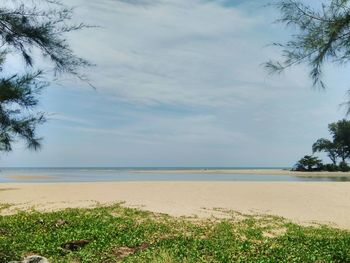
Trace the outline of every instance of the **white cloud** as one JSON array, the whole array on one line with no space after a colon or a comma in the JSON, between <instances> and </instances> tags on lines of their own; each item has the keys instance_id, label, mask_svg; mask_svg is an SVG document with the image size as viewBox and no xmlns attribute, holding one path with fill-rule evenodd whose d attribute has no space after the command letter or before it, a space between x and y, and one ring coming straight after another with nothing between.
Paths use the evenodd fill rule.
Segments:
<instances>
[{"instance_id":1,"label":"white cloud","mask_svg":"<svg viewBox=\"0 0 350 263\"><path fill-rule=\"evenodd\" d=\"M270 23L263 16L253 16L236 8L228 8L216 2L207 2L196 0L159 1L154 4L145 6L143 1L102 1L81 3L77 11L82 19L88 18L92 23L102 26L100 28L80 34L74 40L77 51L97 64L97 68L92 70L90 76L97 87L105 90L120 100L148 105L163 104L216 107L221 106L237 106L243 100L253 101L255 94L259 94L259 100L275 92L276 82L271 81L265 85L266 73L260 64L266 60L270 51L263 48L267 40L251 37L264 25ZM90 40L82 42L82 37Z\"/></svg>"},{"instance_id":2,"label":"white cloud","mask_svg":"<svg viewBox=\"0 0 350 263\"><path fill-rule=\"evenodd\" d=\"M123 127L111 128L95 128L80 126L70 126L69 128L77 131L91 133L97 136L103 135L112 136L116 136L124 141L145 143L148 144L160 144L164 145L180 143L188 145L198 145L202 144L211 145L232 145L239 141L240 143L249 141L249 138L245 134L235 131L229 131L218 122L215 116L205 115L198 115L200 116L177 117L152 117L146 116L141 119L143 120L134 124Z\"/></svg>"},{"instance_id":3,"label":"white cloud","mask_svg":"<svg viewBox=\"0 0 350 263\"><path fill-rule=\"evenodd\" d=\"M50 121L59 121L71 123L78 125L91 125L93 124L91 120L88 120L83 118L67 115L60 113L50 112L52 113L46 113L47 115L47 119Z\"/></svg>"}]
</instances>

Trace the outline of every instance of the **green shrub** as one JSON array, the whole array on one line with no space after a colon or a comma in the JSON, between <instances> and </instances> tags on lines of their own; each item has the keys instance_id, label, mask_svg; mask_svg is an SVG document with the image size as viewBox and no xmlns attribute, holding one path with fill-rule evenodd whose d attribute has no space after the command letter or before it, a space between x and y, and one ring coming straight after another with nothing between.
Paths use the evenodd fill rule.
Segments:
<instances>
[{"instance_id":1,"label":"green shrub","mask_svg":"<svg viewBox=\"0 0 350 263\"><path fill-rule=\"evenodd\" d=\"M318 158L314 156L309 155L305 155L302 159L299 160L295 166L294 170L299 171L320 171L323 169L323 165L322 161Z\"/></svg>"},{"instance_id":2,"label":"green shrub","mask_svg":"<svg viewBox=\"0 0 350 263\"><path fill-rule=\"evenodd\" d=\"M343 172L347 172L350 171L350 166L345 162L341 162L339 165L339 170Z\"/></svg>"},{"instance_id":3,"label":"green shrub","mask_svg":"<svg viewBox=\"0 0 350 263\"><path fill-rule=\"evenodd\" d=\"M324 171L335 172L340 170L338 166L334 164L325 164L323 167L323 169Z\"/></svg>"}]
</instances>

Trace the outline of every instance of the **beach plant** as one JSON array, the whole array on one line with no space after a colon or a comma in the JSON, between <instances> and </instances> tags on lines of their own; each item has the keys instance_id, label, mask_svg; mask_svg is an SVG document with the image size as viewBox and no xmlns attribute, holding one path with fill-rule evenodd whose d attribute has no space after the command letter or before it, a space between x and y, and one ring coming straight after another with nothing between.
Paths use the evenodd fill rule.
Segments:
<instances>
[{"instance_id":1,"label":"beach plant","mask_svg":"<svg viewBox=\"0 0 350 263\"><path fill-rule=\"evenodd\" d=\"M265 65L269 72L274 73L279 73L296 65L305 64L310 68L310 76L313 81L313 85L323 88L325 87L322 76L324 63L329 62L342 65L349 62L350 58L350 0L344 0L314 1L312 7L308 1L290 0L279 0L273 4L280 12L282 16L276 21L294 28L296 32L291 36L291 40L285 43L274 43L273 45L282 49L282 61L268 61ZM348 108L350 114L350 104Z\"/></svg>"},{"instance_id":2,"label":"beach plant","mask_svg":"<svg viewBox=\"0 0 350 263\"><path fill-rule=\"evenodd\" d=\"M76 262L86 263L109 262L193 263L208 262L216 263L239 262L265 262L269 263L280 262L298 262L303 263L328 262L339 263L350 262L350 232L321 225L307 226L302 226L274 216L256 216L239 214L239 219L233 216L226 219L208 219L174 218L167 215L151 213L135 209L125 208L119 205L88 209L68 209L55 212L43 213L34 211L22 212L6 216L0 216L0 262L5 263L15 260L21 260L29 255L35 254L45 257L51 262L59 263Z\"/></svg>"},{"instance_id":3,"label":"beach plant","mask_svg":"<svg viewBox=\"0 0 350 263\"><path fill-rule=\"evenodd\" d=\"M87 61L75 55L68 43L66 37L66 33L82 29L88 26L84 24L69 24L72 18L73 10L63 6L59 1L44 0L22 1L10 1L6 0L0 2L0 151L11 151L13 143L19 139L24 140L28 148L35 150L40 147L40 137L36 135L37 126L45 121L45 114L36 110L42 88L50 84L47 77L51 72L53 77L62 74L69 74L84 80L84 76L79 73L79 68L91 65ZM23 63L17 63L18 68L13 71L14 65L10 66L5 62L8 57L22 59ZM46 70L41 70L36 60L44 60Z\"/></svg>"},{"instance_id":4,"label":"beach plant","mask_svg":"<svg viewBox=\"0 0 350 263\"><path fill-rule=\"evenodd\" d=\"M326 152L328 157L332 160L333 166L324 166L328 170L337 167L337 159L341 157L342 169L339 164L338 169L343 171L346 170L346 162L350 157L350 121L344 119L337 122L332 123L328 125L328 129L332 137L332 140L322 138L317 140L312 147L313 153L320 152Z\"/></svg>"},{"instance_id":5,"label":"beach plant","mask_svg":"<svg viewBox=\"0 0 350 263\"><path fill-rule=\"evenodd\" d=\"M313 145L312 148L313 153L320 152L326 152L328 157L329 157L334 165L337 165L338 151L339 150L336 143L333 142L327 139L321 138L322 139L318 139Z\"/></svg>"},{"instance_id":6,"label":"beach plant","mask_svg":"<svg viewBox=\"0 0 350 263\"><path fill-rule=\"evenodd\" d=\"M348 172L350 171L350 167L347 163L342 161L343 162L340 162L339 166L339 170L343 172Z\"/></svg>"},{"instance_id":7,"label":"beach plant","mask_svg":"<svg viewBox=\"0 0 350 263\"><path fill-rule=\"evenodd\" d=\"M328 128L331 135L333 139L333 141L337 147L337 153L340 158L341 158L342 162L346 162L346 160L350 158L350 121L344 119L330 124L329 124Z\"/></svg>"},{"instance_id":8,"label":"beach plant","mask_svg":"<svg viewBox=\"0 0 350 263\"><path fill-rule=\"evenodd\" d=\"M310 171L321 170L323 165L321 160L317 157L309 155L305 155L304 157L299 160L295 166L295 170L300 171Z\"/></svg>"},{"instance_id":9,"label":"beach plant","mask_svg":"<svg viewBox=\"0 0 350 263\"><path fill-rule=\"evenodd\" d=\"M313 153L320 152L325 152L332 162L332 164L322 164L321 160L315 157L308 155L304 156L301 160L299 160L295 166L295 170L300 171L315 171L313 170L322 171L341 171L345 172L350 171L347 161L350 157L350 121L343 119L342 120L332 123L328 125L328 129L330 133L332 138L331 140L323 138L319 139L312 145L312 149ZM338 158L342 161L337 165Z\"/></svg>"}]
</instances>

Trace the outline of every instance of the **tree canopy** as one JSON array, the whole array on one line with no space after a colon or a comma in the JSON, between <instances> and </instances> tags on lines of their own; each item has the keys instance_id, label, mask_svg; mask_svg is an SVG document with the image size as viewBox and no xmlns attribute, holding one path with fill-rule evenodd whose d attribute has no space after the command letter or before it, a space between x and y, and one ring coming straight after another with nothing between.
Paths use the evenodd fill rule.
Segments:
<instances>
[{"instance_id":1,"label":"tree canopy","mask_svg":"<svg viewBox=\"0 0 350 263\"><path fill-rule=\"evenodd\" d=\"M45 114L35 111L38 101L38 97L43 87L49 83L43 79L44 72L40 69L35 60L34 54L38 53L53 65L54 74L71 74L81 79L85 78L79 72L79 68L89 66L89 62L75 55L67 41L65 33L86 28L84 24L69 24L73 14L72 9L66 7L59 2L48 0L35 0L31 1L3 1L0 5L0 151L11 151L13 142L19 139L25 140L27 147L34 150L40 148L40 139L36 134L36 127L45 121ZM23 73L6 70L6 57L11 54L23 57Z\"/></svg>"},{"instance_id":2,"label":"tree canopy","mask_svg":"<svg viewBox=\"0 0 350 263\"><path fill-rule=\"evenodd\" d=\"M282 23L288 26L293 26L297 32L293 35L291 40L284 44L278 43L273 44L281 48L283 57L282 61L270 61L266 63L267 69L271 72L281 72L290 67L300 64L305 64L310 67L310 75L313 81L313 85L323 87L324 89L325 85L322 79L323 66L326 61L339 64L343 64L349 62L350 58L350 0L334 0L324 1L319 9L308 6L307 1L302 2L298 0L280 0L274 5L280 10L281 16L278 22Z\"/></svg>"},{"instance_id":3,"label":"tree canopy","mask_svg":"<svg viewBox=\"0 0 350 263\"><path fill-rule=\"evenodd\" d=\"M348 166L347 162L350 158L350 121L344 119L337 122L332 123L328 125L328 129L332 138L328 139L323 138L319 139L312 145L312 149L313 153L320 152L325 152L332 162L332 164L328 164L324 165L321 163L319 163L317 168L320 170L337 171L349 171L350 167ZM308 155L297 162L296 166L297 170L303 170L311 171L315 169L314 167L307 167L306 163L310 164L316 160L313 156ZM341 161L338 165L337 161L339 157Z\"/></svg>"},{"instance_id":4,"label":"tree canopy","mask_svg":"<svg viewBox=\"0 0 350 263\"><path fill-rule=\"evenodd\" d=\"M338 150L337 145L333 142L327 139L322 138L320 139L319 139L313 144L312 149L313 153L318 152L326 152L328 157L329 157L334 165L338 164L337 163L338 154Z\"/></svg>"},{"instance_id":5,"label":"tree canopy","mask_svg":"<svg viewBox=\"0 0 350 263\"><path fill-rule=\"evenodd\" d=\"M296 170L301 171L311 171L320 169L320 168L322 165L322 161L318 158L314 156L309 155L305 155L304 157L297 162L296 166Z\"/></svg>"},{"instance_id":6,"label":"tree canopy","mask_svg":"<svg viewBox=\"0 0 350 263\"><path fill-rule=\"evenodd\" d=\"M337 145L338 151L338 156L343 159L341 160L345 163L346 159L350 158L350 121L344 119L337 122L329 124L328 128L330 132L333 139L334 144Z\"/></svg>"}]
</instances>

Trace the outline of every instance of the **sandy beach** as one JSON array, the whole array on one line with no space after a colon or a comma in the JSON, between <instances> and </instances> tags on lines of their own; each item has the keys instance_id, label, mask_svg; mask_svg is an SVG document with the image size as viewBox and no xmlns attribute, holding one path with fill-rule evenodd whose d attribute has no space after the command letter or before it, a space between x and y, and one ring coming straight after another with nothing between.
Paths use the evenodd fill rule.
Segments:
<instances>
[{"instance_id":1,"label":"sandy beach","mask_svg":"<svg viewBox=\"0 0 350 263\"><path fill-rule=\"evenodd\" d=\"M313 222L330 224L338 227L350 229L350 183L268 183L256 182L252 183L240 182L115 182L111 183L69 183L47 184L0 184L0 203L14 205L9 209L2 210L3 215L18 209L25 209L32 208L49 211L71 207L87 207L99 204L110 204L124 201L126 206L144 209L155 212L165 213L175 216L194 216L205 217L225 215L212 209L218 208L251 214L268 214L282 216L299 223L309 223Z\"/></svg>"}]
</instances>

